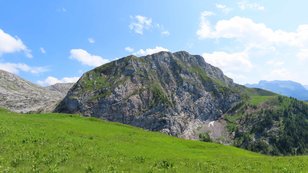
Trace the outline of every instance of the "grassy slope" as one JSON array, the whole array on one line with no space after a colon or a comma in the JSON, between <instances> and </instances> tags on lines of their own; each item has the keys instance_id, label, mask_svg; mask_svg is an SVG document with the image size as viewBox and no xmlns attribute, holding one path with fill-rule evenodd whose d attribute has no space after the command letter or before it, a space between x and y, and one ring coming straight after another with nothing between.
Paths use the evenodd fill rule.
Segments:
<instances>
[{"instance_id":1,"label":"grassy slope","mask_svg":"<svg viewBox=\"0 0 308 173\"><path fill-rule=\"evenodd\" d=\"M251 96L248 103L252 105L255 105L256 106L261 104L270 99L276 97L274 96Z\"/></svg>"},{"instance_id":2,"label":"grassy slope","mask_svg":"<svg viewBox=\"0 0 308 173\"><path fill-rule=\"evenodd\" d=\"M145 131L140 129L124 125L97 120L90 118L83 118L75 116L52 114L39 115L35 114L29 115L23 115L7 112L2 110L0 113L0 172L15 172L112 172L116 171L135 172L236 172L305 172L308 168L308 156L294 157L273 157L265 156L254 153L233 147L225 146L217 144L184 140L157 133Z\"/></svg>"},{"instance_id":3,"label":"grassy slope","mask_svg":"<svg viewBox=\"0 0 308 173\"><path fill-rule=\"evenodd\" d=\"M278 96L278 95L269 91L261 89L255 88L246 88L246 92L249 97L248 102L249 104L257 106L258 105L263 103L268 100L277 96Z\"/></svg>"}]
</instances>

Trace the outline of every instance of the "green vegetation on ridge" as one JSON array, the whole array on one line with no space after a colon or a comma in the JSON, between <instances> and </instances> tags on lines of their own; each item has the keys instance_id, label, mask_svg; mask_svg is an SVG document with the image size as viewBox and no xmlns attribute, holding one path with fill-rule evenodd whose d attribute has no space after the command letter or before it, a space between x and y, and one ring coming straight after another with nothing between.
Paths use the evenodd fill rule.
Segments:
<instances>
[{"instance_id":1,"label":"green vegetation on ridge","mask_svg":"<svg viewBox=\"0 0 308 173\"><path fill-rule=\"evenodd\" d=\"M269 100L270 99L276 97L274 96L251 96L251 98L249 100L249 104L254 105L256 106L261 104Z\"/></svg>"},{"instance_id":2,"label":"green vegetation on ridge","mask_svg":"<svg viewBox=\"0 0 308 173\"><path fill-rule=\"evenodd\" d=\"M266 154L277 155L299 155L308 153L308 106L301 101L291 98L280 96L250 96L250 99L246 103L242 103L235 113L231 113L225 116L228 123L227 127L229 131L235 133L235 139L234 143L235 145L249 150Z\"/></svg>"},{"instance_id":3,"label":"green vegetation on ridge","mask_svg":"<svg viewBox=\"0 0 308 173\"><path fill-rule=\"evenodd\" d=\"M83 118L75 115L53 114L31 114L25 115L13 113L2 110L0 112L0 172L305 172L308 168L308 156L294 157L273 157L261 155L233 147L210 143L195 141L184 140L158 133L150 132L137 128L116 123L107 122L91 118Z\"/></svg>"}]
</instances>

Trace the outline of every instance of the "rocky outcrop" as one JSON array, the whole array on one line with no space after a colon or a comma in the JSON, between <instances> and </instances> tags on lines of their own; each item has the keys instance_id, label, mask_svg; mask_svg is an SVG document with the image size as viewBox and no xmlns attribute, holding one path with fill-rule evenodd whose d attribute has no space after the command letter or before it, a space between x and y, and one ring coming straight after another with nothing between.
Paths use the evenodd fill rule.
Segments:
<instances>
[{"instance_id":1,"label":"rocky outcrop","mask_svg":"<svg viewBox=\"0 0 308 173\"><path fill-rule=\"evenodd\" d=\"M177 53L163 52L143 57L129 56L109 63L94 69L84 74L81 78L71 89L63 100L56 109L56 112L75 113L79 113L85 116L96 117L132 125L155 131L160 131L171 135L193 139L198 136L197 131L204 126L208 126L208 122L218 120L221 116L235 105L241 100L241 95L239 91L239 86L233 83L231 79L225 76L221 70L205 62L202 56L196 55L191 55L186 52L182 51Z\"/></svg>"},{"instance_id":2,"label":"rocky outcrop","mask_svg":"<svg viewBox=\"0 0 308 173\"><path fill-rule=\"evenodd\" d=\"M65 95L58 91L53 91L49 89L41 87L25 80L24 80L17 76L8 72L0 70L0 107L8 109L12 111L21 113L40 112L52 112L58 103L62 100Z\"/></svg>"},{"instance_id":3,"label":"rocky outcrop","mask_svg":"<svg viewBox=\"0 0 308 173\"><path fill-rule=\"evenodd\" d=\"M57 92L64 97L65 97L70 88L75 84L73 83L56 83L56 84L48 86L45 88L47 89L54 92Z\"/></svg>"}]
</instances>

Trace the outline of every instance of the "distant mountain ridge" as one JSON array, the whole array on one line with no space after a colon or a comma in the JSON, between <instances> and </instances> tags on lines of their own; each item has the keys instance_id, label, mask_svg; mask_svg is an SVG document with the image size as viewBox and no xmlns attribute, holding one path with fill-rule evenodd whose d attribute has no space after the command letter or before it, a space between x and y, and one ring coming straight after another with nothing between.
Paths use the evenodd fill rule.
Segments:
<instances>
[{"instance_id":1,"label":"distant mountain ridge","mask_svg":"<svg viewBox=\"0 0 308 173\"><path fill-rule=\"evenodd\" d=\"M307 101L308 99L308 92L307 88L299 83L292 81L280 81L282 80L268 81L262 80L257 84L246 84L247 87L254 88L259 88L267 90L283 95L296 98L300 100Z\"/></svg>"},{"instance_id":2,"label":"distant mountain ridge","mask_svg":"<svg viewBox=\"0 0 308 173\"><path fill-rule=\"evenodd\" d=\"M8 109L15 112L25 113L34 112L52 112L61 99L65 96L70 87L67 86L67 84L59 84L55 86L50 86L49 88L45 88L32 83L21 78L16 75L10 73L2 70L0 70L0 107ZM54 88L62 88L62 90L55 91ZM68 85L71 86L71 84Z\"/></svg>"}]
</instances>

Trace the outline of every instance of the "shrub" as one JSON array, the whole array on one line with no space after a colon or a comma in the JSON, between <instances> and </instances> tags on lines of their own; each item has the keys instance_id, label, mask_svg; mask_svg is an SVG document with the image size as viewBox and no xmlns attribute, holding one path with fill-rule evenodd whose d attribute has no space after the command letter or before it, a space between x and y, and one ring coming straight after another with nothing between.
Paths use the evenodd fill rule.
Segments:
<instances>
[{"instance_id":1,"label":"shrub","mask_svg":"<svg viewBox=\"0 0 308 173\"><path fill-rule=\"evenodd\" d=\"M209 134L207 133L209 132L203 132L205 133L200 133L199 136L199 140L205 142L211 142L212 141Z\"/></svg>"}]
</instances>

